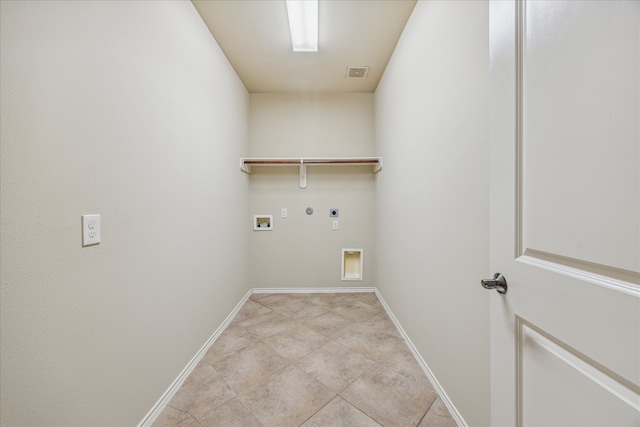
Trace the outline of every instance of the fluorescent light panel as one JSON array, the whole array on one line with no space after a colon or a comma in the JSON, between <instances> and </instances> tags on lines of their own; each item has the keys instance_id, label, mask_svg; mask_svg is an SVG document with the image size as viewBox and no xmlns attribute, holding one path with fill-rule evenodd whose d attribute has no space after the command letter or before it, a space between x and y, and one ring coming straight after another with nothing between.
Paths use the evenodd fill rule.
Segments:
<instances>
[{"instance_id":1,"label":"fluorescent light panel","mask_svg":"<svg viewBox=\"0 0 640 427\"><path fill-rule=\"evenodd\" d=\"M286 0L292 43L294 52L318 52L318 0Z\"/></svg>"}]
</instances>

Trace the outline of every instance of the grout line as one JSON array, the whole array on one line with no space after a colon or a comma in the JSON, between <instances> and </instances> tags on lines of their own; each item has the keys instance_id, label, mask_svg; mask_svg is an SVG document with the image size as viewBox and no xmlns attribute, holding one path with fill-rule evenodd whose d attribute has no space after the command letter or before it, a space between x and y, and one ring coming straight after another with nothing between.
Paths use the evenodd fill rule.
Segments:
<instances>
[{"instance_id":1,"label":"grout line","mask_svg":"<svg viewBox=\"0 0 640 427\"><path fill-rule=\"evenodd\" d=\"M340 396L341 399L351 406L356 409L363 414L368 418L377 424L382 427L384 425L383 424L377 421L372 415L368 414L355 405L350 402L346 399L344 397Z\"/></svg>"},{"instance_id":2,"label":"grout line","mask_svg":"<svg viewBox=\"0 0 640 427\"><path fill-rule=\"evenodd\" d=\"M422 422L429 412L432 407L436 401L439 395L436 396L436 397L431 403L423 415L418 423L419 426L421 422Z\"/></svg>"},{"instance_id":3,"label":"grout line","mask_svg":"<svg viewBox=\"0 0 640 427\"><path fill-rule=\"evenodd\" d=\"M336 398L338 397L337 393L336 395L320 408L312 414L306 419L299 424L299 426L302 426L303 425L317 414Z\"/></svg>"}]
</instances>

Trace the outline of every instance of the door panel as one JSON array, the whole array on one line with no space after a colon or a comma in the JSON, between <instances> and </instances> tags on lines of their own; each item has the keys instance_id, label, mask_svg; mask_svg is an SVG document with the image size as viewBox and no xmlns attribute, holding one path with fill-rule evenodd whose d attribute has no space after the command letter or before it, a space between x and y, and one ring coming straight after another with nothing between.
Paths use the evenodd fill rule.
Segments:
<instances>
[{"instance_id":1,"label":"door panel","mask_svg":"<svg viewBox=\"0 0 640 427\"><path fill-rule=\"evenodd\" d=\"M504 274L510 286L506 295L491 295L491 347L492 425L559 426L639 426L640 422L640 90L640 2L632 1L494 1L490 3L491 93L491 269Z\"/></svg>"},{"instance_id":2,"label":"door panel","mask_svg":"<svg viewBox=\"0 0 640 427\"><path fill-rule=\"evenodd\" d=\"M638 175L638 55L629 53L638 51L638 3L633 1L612 2L608 1L526 1L524 5L522 53L523 238L523 248L625 270L637 270L640 257L640 223L637 216L640 191ZM555 260L562 264L562 257Z\"/></svg>"},{"instance_id":3,"label":"door panel","mask_svg":"<svg viewBox=\"0 0 640 427\"><path fill-rule=\"evenodd\" d=\"M520 368L517 381L523 386L519 392L523 425L534 426L547 426L556 425L581 427L598 426L634 425L638 421L637 412L640 408L637 404L637 396L628 382L587 357L524 321L519 321L518 326L518 353ZM579 396L579 399L567 399L567 396Z\"/></svg>"}]
</instances>

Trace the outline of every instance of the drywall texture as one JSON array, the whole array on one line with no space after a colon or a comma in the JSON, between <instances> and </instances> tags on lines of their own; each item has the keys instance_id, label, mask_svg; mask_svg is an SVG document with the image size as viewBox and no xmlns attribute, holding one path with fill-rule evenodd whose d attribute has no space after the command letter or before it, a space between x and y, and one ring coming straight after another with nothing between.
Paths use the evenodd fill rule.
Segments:
<instances>
[{"instance_id":1,"label":"drywall texture","mask_svg":"<svg viewBox=\"0 0 640 427\"><path fill-rule=\"evenodd\" d=\"M488 4L484 1L430 1L417 3L375 96L376 141L378 152L384 159L384 172L377 177L377 257L382 261L376 265L376 285L440 383L469 425L489 425L489 295L478 282L488 275L488 202L489 198L488 147Z\"/></svg>"},{"instance_id":2,"label":"drywall texture","mask_svg":"<svg viewBox=\"0 0 640 427\"><path fill-rule=\"evenodd\" d=\"M374 237L374 219L375 177L370 166L336 166L326 167L308 166L308 188L299 189L299 167L256 167L250 178L250 222L254 214L272 214L274 218L274 231L251 231L251 282L253 287L278 287L373 286L375 258ZM250 100L250 127L249 150L252 157L313 157L374 156L373 94L322 94L306 95L284 94L252 94ZM361 248L365 251L363 281L341 281L341 262L342 248ZM329 218L330 207L339 209L339 218ZM339 231L332 230L333 219L339 220ZM287 208L288 218L281 218L281 208ZM305 214L306 207L313 207L313 215Z\"/></svg>"},{"instance_id":3,"label":"drywall texture","mask_svg":"<svg viewBox=\"0 0 640 427\"><path fill-rule=\"evenodd\" d=\"M237 169L238 157L246 155L248 94L189 1L98 2L1 1L1 319L1 425L137 425L248 290L249 233L243 217L248 210L248 181ZM81 214L101 214L103 243L90 247L81 247Z\"/></svg>"}]
</instances>

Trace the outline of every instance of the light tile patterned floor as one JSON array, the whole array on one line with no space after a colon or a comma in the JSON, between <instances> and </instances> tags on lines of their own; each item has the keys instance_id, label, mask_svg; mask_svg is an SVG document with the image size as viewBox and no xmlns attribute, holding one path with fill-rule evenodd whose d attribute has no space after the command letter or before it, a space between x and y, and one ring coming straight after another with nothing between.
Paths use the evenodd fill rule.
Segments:
<instances>
[{"instance_id":1,"label":"light tile patterned floor","mask_svg":"<svg viewBox=\"0 0 640 427\"><path fill-rule=\"evenodd\" d=\"M206 354L155 422L153 426L229 426L248 427L253 426L276 427L299 426L384 426L455 427L456 423L426 377L374 293L315 293L311 294L253 294Z\"/></svg>"}]
</instances>

